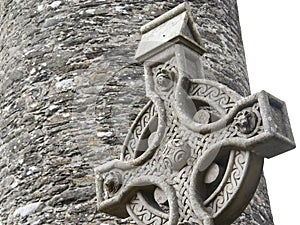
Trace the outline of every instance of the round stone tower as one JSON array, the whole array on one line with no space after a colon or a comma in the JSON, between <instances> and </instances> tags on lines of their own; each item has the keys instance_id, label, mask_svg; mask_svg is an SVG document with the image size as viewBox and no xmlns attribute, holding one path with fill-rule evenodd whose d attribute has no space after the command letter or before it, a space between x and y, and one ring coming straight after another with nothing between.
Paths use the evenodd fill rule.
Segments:
<instances>
[{"instance_id":1,"label":"round stone tower","mask_svg":"<svg viewBox=\"0 0 300 225\"><path fill-rule=\"evenodd\" d=\"M140 37L140 27L182 2L178 0L170 1L147 1L53 0L1 0L0 5L0 193L0 224L128 224L130 220L119 220L97 212L93 169L108 160L118 157L121 146L130 125L138 113L148 100L145 96L144 87L143 67L133 59ZM206 51L203 57L205 74L208 78L212 77L245 96L250 93L236 1L200 0L190 2ZM235 224L273 224L265 182L263 177L251 203Z\"/></svg>"}]
</instances>

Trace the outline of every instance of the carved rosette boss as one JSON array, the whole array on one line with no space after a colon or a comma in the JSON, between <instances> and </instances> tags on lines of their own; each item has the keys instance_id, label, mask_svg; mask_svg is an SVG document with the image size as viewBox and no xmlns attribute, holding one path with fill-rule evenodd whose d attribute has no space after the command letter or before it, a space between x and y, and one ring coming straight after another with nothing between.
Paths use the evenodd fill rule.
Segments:
<instances>
[{"instance_id":1,"label":"carved rosette boss","mask_svg":"<svg viewBox=\"0 0 300 225\"><path fill-rule=\"evenodd\" d=\"M139 224L164 224L175 225L179 224L224 225L232 223L246 207L255 192L262 170L264 157L269 158L293 149L295 145L284 102L263 91L248 97L244 98L224 85L212 80L204 79L201 56L205 51L199 34L194 24L188 5L184 3L149 23L141 28L142 38L136 53L136 59L144 64L145 72L146 92L150 100L137 117L128 134L123 147L120 160L114 160L95 168L98 209L103 212L123 218L130 216Z\"/></svg>"}]
</instances>

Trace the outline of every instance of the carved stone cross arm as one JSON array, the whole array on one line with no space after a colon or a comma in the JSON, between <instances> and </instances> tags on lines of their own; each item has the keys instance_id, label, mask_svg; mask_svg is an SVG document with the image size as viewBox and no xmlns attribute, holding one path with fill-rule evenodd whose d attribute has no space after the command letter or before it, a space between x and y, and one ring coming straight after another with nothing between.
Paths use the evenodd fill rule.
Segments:
<instances>
[{"instance_id":1,"label":"carved stone cross arm","mask_svg":"<svg viewBox=\"0 0 300 225\"><path fill-rule=\"evenodd\" d=\"M265 91L244 98L226 86L212 80L204 79L201 56L204 52L199 34L194 24L188 5L184 3L144 26L141 30L143 35L135 57L145 65L146 92L150 100L137 117L130 130L124 143L120 160L114 160L95 168L98 210L123 218L130 216L139 224L199 224L207 225L218 224L223 225L230 224L241 213L252 197L261 175L264 157L269 158L285 152L295 147L285 104Z\"/></svg>"}]
</instances>

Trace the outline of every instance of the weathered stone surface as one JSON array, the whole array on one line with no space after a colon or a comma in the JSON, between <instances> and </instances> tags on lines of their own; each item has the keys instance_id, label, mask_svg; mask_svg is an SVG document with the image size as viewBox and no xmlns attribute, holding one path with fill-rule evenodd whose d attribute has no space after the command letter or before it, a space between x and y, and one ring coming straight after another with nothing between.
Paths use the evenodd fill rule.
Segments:
<instances>
[{"instance_id":1,"label":"weathered stone surface","mask_svg":"<svg viewBox=\"0 0 300 225\"><path fill-rule=\"evenodd\" d=\"M143 71L142 66L136 63L133 58L140 38L139 27L177 5L182 1L163 1L149 2L129 1L68 0L56 1L44 0L40 1L32 0L25 1L3 0L0 4L0 150L0 223L5 224L127 224L131 219L120 221L96 212L96 206L93 168L107 160L118 156L120 148L130 124L147 101L145 97ZM218 80L243 95L249 95L249 88L244 55L236 5L235 1L200 0L190 3L207 51L204 57L204 68L206 76L214 76ZM261 185L252 203L235 224L273 224L263 178ZM16 210L37 202L41 203L35 210L23 217L19 215Z\"/></svg>"}]
</instances>

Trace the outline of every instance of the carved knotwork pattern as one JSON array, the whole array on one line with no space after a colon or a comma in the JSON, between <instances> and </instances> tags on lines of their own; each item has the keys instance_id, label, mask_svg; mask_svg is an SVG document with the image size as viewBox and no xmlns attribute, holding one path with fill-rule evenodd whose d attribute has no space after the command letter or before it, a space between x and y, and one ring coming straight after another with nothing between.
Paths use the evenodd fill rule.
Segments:
<instances>
[{"instance_id":1,"label":"carved knotwork pattern","mask_svg":"<svg viewBox=\"0 0 300 225\"><path fill-rule=\"evenodd\" d=\"M127 136L123 146L120 160L112 160L96 168L96 185L98 210L123 218L130 216L140 225L160 224L177 225L197 224L202 225L229 225L236 219L250 201L260 179L264 157L272 157L292 149L295 145L287 116L285 103L264 91L244 98L229 88L215 81L197 78L205 78L201 56L204 51L199 33L194 25L187 4L182 4L170 12L158 18L141 29L143 35L136 56L139 61L144 63L145 72L146 92L150 100L135 120ZM175 25L170 32L165 28ZM163 42L156 42L159 38Z\"/></svg>"},{"instance_id":2,"label":"carved knotwork pattern","mask_svg":"<svg viewBox=\"0 0 300 225\"><path fill-rule=\"evenodd\" d=\"M186 219L178 222L192 222L191 219L193 218L194 214L193 209L192 211L191 203L189 200L189 196L190 176L192 168L191 166L187 166L179 172L178 176L174 179L176 182L176 188L178 188L179 192L177 192L177 196L181 201L178 202L180 210L179 212L181 217Z\"/></svg>"},{"instance_id":3,"label":"carved knotwork pattern","mask_svg":"<svg viewBox=\"0 0 300 225\"><path fill-rule=\"evenodd\" d=\"M201 160L216 152L216 156L223 146L218 144L225 140L235 138L249 138L258 134L263 131L259 107L255 102L236 114L231 121L221 119L229 114L240 97L235 93L211 81L191 80L189 87L186 91L190 100L194 102L199 121L209 124L215 122L221 124L216 128L212 128L211 132L195 132L183 124L176 110L177 99L175 95L178 73L174 65L174 58L164 64L151 69L156 73L152 75L156 86L153 91L158 92L161 97L162 105L150 101L138 116L131 129L124 144L121 160L128 161L138 159L147 153L153 135L157 135L156 130L160 124L159 116L162 111L167 115L163 121L165 129L159 145L152 156L139 166L123 171L119 189L134 185L133 181L137 177L161 177L162 182L174 188L178 206L178 223L194 223L197 216L197 211L201 212L201 217L206 218L212 217L223 209L231 200L242 181L244 172L247 168L247 161L252 153L236 150L230 152L225 172L214 190L207 196L196 196L198 202L203 202L198 205L198 209L194 208L191 198L191 192L194 180L198 178L201 183L202 174L207 173L205 169L195 177L191 176L201 168ZM133 199L127 203L127 210L133 218L143 224L165 224L170 220L161 216L171 209L169 203L161 203L145 197L143 191L137 193ZM112 194L116 192L116 187L112 185L117 179L111 176L109 181L103 181ZM167 199L170 200L168 193L165 193ZM157 184L152 184L154 190ZM111 197L110 193L105 198ZM148 193L145 195L154 195Z\"/></svg>"},{"instance_id":4,"label":"carved knotwork pattern","mask_svg":"<svg viewBox=\"0 0 300 225\"><path fill-rule=\"evenodd\" d=\"M185 220L180 222L190 222L193 217L193 212L189 198L190 175L193 168L193 164L196 159L206 153L208 149L207 147L224 139L231 137L236 137L240 136L238 123L233 123L221 130L210 134L201 135L190 131L181 125L178 118L174 112L174 107L172 104L175 102L174 97L172 92L169 92L164 104L168 115L167 124L168 129L162 144L156 155L147 163L137 171L138 174L143 175L154 175L158 176L163 175L171 177L176 189L178 189L177 195L179 207L180 218L185 218ZM235 151L233 157L234 161L231 165L230 173L225 174L227 178L223 185L223 190L214 195L216 196L205 202L210 212L217 213L219 209L223 207L226 202L230 201L235 189L238 185L244 170L247 157L247 153L240 151ZM197 96L201 96L215 102L223 108L227 112L233 107L236 100L236 96L231 97L221 90L208 84L193 84L191 87L191 95ZM174 174L170 169L172 166L172 161L164 155L170 155L170 149L166 145L177 140L181 140L188 143L192 150L189 160L188 165L178 172ZM148 110L152 116L156 115L152 107L147 106L150 110ZM258 113L257 105L253 105L253 109ZM258 124L256 130L258 133L261 124ZM149 121L149 113L145 115L147 121ZM147 123L141 123L140 127L145 127ZM141 116L141 120L145 121L145 119ZM137 139L133 142L138 143ZM156 168L154 172L152 168Z\"/></svg>"}]
</instances>

